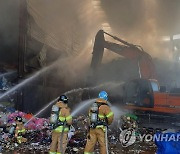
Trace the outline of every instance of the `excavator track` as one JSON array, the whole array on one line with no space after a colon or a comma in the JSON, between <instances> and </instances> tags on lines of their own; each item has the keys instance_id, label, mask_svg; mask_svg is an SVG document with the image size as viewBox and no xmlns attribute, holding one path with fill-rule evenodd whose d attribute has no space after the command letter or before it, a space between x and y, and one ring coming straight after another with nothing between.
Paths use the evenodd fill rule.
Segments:
<instances>
[{"instance_id":1,"label":"excavator track","mask_svg":"<svg viewBox=\"0 0 180 154\"><path fill-rule=\"evenodd\" d=\"M176 131L180 131L180 114L173 114L175 115L170 114L166 114L150 112L135 111L134 113L138 116L138 121L139 125L141 128L154 129L161 130L172 129Z\"/></svg>"}]
</instances>

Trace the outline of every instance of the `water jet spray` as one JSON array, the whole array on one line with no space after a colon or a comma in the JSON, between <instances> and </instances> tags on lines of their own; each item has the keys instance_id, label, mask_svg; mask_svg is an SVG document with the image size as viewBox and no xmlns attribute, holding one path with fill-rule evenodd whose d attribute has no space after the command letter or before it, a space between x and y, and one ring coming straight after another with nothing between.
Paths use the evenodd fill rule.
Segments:
<instances>
[{"instance_id":1,"label":"water jet spray","mask_svg":"<svg viewBox=\"0 0 180 154\"><path fill-rule=\"evenodd\" d=\"M5 73L1 74L0 73L0 78L3 77L8 76L14 73L16 73L16 71L12 71L8 72Z\"/></svg>"},{"instance_id":2,"label":"water jet spray","mask_svg":"<svg viewBox=\"0 0 180 154\"><path fill-rule=\"evenodd\" d=\"M23 125L27 125L30 121L36 117L44 111L50 106L58 100L58 96L57 98L53 100L45 106L39 111L30 119Z\"/></svg>"},{"instance_id":3,"label":"water jet spray","mask_svg":"<svg viewBox=\"0 0 180 154\"><path fill-rule=\"evenodd\" d=\"M22 87L28 83L32 81L36 78L38 77L43 73L50 69L52 69L52 67L54 67L57 63L57 61L55 62L49 66L46 67L41 70L40 70L32 75L32 76L24 80L20 83L15 86L9 90L5 92L5 93L0 96L0 101L2 99L13 92L14 91Z\"/></svg>"}]
</instances>

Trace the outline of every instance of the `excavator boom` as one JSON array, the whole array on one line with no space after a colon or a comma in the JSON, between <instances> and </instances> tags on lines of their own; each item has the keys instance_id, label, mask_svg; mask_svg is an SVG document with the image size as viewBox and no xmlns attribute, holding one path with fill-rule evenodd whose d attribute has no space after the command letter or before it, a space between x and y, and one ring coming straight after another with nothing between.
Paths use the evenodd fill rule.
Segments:
<instances>
[{"instance_id":1,"label":"excavator boom","mask_svg":"<svg viewBox=\"0 0 180 154\"><path fill-rule=\"evenodd\" d=\"M134 45L127 42L119 38L101 30L96 34L95 41L93 51L93 55L91 64L91 68L94 70L96 70L96 69L101 63L104 51L105 48L118 54L128 59L132 60L136 60L139 70L139 74L140 78L149 79L156 79L156 75L154 66L151 56L145 52L144 51L140 46ZM104 35L105 34L120 42L122 44L113 43L105 40Z\"/></svg>"}]
</instances>

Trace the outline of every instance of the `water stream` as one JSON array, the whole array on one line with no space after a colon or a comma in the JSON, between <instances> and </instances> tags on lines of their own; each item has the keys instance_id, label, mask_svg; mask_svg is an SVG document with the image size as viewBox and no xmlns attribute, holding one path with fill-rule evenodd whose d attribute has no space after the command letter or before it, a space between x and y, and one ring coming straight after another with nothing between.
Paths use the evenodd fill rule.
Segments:
<instances>
[{"instance_id":1,"label":"water stream","mask_svg":"<svg viewBox=\"0 0 180 154\"><path fill-rule=\"evenodd\" d=\"M120 83L106 82L108 83L101 84L97 86L94 87L90 87L80 88L70 90L64 93L66 95L70 95L70 94L85 90L93 90L101 87L106 86L113 88L122 84L122 82ZM71 115L74 116L78 115L80 113L85 109L87 109L94 101L95 103L95 99L89 99L78 103L75 109L73 110ZM32 118L25 123L25 125L29 122L35 117L37 117L41 114L53 104L57 101L58 98L55 99L50 102L36 113Z\"/></svg>"},{"instance_id":2,"label":"water stream","mask_svg":"<svg viewBox=\"0 0 180 154\"><path fill-rule=\"evenodd\" d=\"M49 107L53 104L59 99L57 98L53 100L45 106L35 114L32 118L27 121L24 125L27 125L30 121L36 117L37 117L42 113Z\"/></svg>"},{"instance_id":3,"label":"water stream","mask_svg":"<svg viewBox=\"0 0 180 154\"><path fill-rule=\"evenodd\" d=\"M33 75L26 79L21 82L4 93L0 96L0 100L7 96L13 92L21 88L26 85L32 81L36 78L40 76L40 75L44 73L57 64L57 62L56 62L52 64L51 65L44 68L33 74Z\"/></svg>"},{"instance_id":4,"label":"water stream","mask_svg":"<svg viewBox=\"0 0 180 154\"><path fill-rule=\"evenodd\" d=\"M78 115L80 113L84 110L88 108L91 104L95 102L96 99L88 99L90 100L86 100L79 103L76 108L72 111L71 115L74 116Z\"/></svg>"},{"instance_id":5,"label":"water stream","mask_svg":"<svg viewBox=\"0 0 180 154\"><path fill-rule=\"evenodd\" d=\"M9 76L13 74L14 73L16 73L16 71L11 71L9 72L5 72L7 73L0 74L0 78L3 77Z\"/></svg>"}]
</instances>

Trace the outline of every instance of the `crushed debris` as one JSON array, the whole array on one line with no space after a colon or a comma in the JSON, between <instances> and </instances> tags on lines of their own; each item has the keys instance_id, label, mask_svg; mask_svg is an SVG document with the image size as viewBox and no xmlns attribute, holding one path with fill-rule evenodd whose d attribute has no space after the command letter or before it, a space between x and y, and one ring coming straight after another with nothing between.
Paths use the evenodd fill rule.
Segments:
<instances>
[{"instance_id":1,"label":"crushed debris","mask_svg":"<svg viewBox=\"0 0 180 154\"><path fill-rule=\"evenodd\" d=\"M5 113L1 112L0 115L1 116L0 123L0 152L7 153L11 151L15 151L18 153L48 153L49 147L51 140L51 130L52 132L51 126L48 119L42 118L35 118L32 114L28 114L18 111L16 111L12 113ZM69 141L68 146L66 152L69 154L73 154L75 153L82 154L86 143L86 136L88 129L88 117L84 115L80 115L82 116L74 117L73 122L73 127L70 128L70 131L68 135ZM131 154L135 151L138 153L142 153L146 151L150 151L154 153L156 149L156 147L154 143L140 143L140 141L138 141L133 145L127 148L123 148L120 143L119 140L120 129L118 129L118 127L111 126L108 131L109 133L108 135L110 153L112 154L125 153ZM27 142L26 143L18 144L14 136L9 132L11 127L12 127L15 122L15 117L17 116L21 116L25 125L26 130L25 137L27 138ZM95 147L95 152L99 154L99 149ZM28 123L26 122L29 121Z\"/></svg>"}]
</instances>

